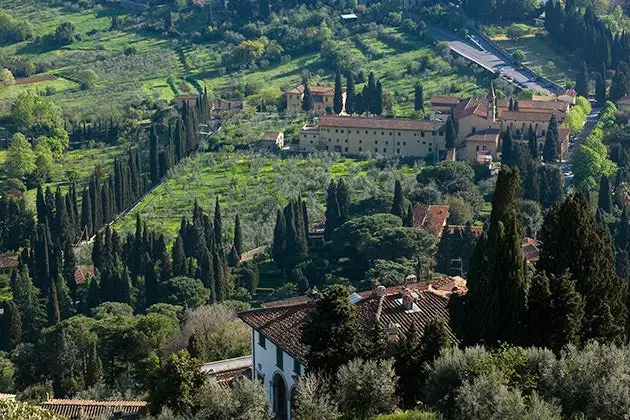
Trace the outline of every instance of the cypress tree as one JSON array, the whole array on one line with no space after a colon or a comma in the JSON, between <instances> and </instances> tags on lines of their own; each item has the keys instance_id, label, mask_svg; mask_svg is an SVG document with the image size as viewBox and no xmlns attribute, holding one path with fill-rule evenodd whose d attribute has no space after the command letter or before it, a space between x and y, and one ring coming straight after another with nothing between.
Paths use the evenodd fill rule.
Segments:
<instances>
[{"instance_id":1,"label":"cypress tree","mask_svg":"<svg viewBox=\"0 0 630 420\"><path fill-rule=\"evenodd\" d=\"M156 303L157 303L158 293L158 286L156 270L154 265L149 254L145 252L143 266L145 285L145 295L146 307L148 307Z\"/></svg>"},{"instance_id":2,"label":"cypress tree","mask_svg":"<svg viewBox=\"0 0 630 420\"><path fill-rule=\"evenodd\" d=\"M156 250L154 251L156 254L156 258L159 262L159 276L160 282L164 283L169 280L172 276L172 266L171 261L167 252L165 239L163 234L160 234L156 243Z\"/></svg>"},{"instance_id":3,"label":"cypress tree","mask_svg":"<svg viewBox=\"0 0 630 420\"><path fill-rule=\"evenodd\" d=\"M89 195L89 191L86 187L83 191L82 196L81 222L81 230L85 232L88 239L91 235L93 231L92 216L91 203L91 199Z\"/></svg>"},{"instance_id":4,"label":"cypress tree","mask_svg":"<svg viewBox=\"0 0 630 420\"><path fill-rule=\"evenodd\" d=\"M272 255L275 262L280 268L284 268L285 264L285 252L287 249L286 237L287 233L287 222L284 215L282 211L278 209L277 212L276 222L274 230L274 237L272 249Z\"/></svg>"},{"instance_id":5,"label":"cypress tree","mask_svg":"<svg viewBox=\"0 0 630 420\"><path fill-rule=\"evenodd\" d=\"M414 217L413 212L413 208L411 202L408 202L406 211L403 220L403 226L408 227L413 227Z\"/></svg>"},{"instance_id":6,"label":"cypress tree","mask_svg":"<svg viewBox=\"0 0 630 420\"><path fill-rule=\"evenodd\" d=\"M105 247L103 243L102 233L97 232L95 236L92 251L92 258L93 264L95 269L99 270L103 269L106 262L107 258L105 254Z\"/></svg>"},{"instance_id":7,"label":"cypress tree","mask_svg":"<svg viewBox=\"0 0 630 420\"><path fill-rule=\"evenodd\" d=\"M615 263L610 235L598 225L592 213L588 202L583 195L578 193L568 197L559 205L551 209L545 218L540 234L541 246L538 268L551 275L561 276L568 270L576 282L575 287L585 301L583 322L580 331L581 340L597 339L606 342L619 342L625 339L626 308L625 303L625 287L615 272Z\"/></svg>"},{"instance_id":8,"label":"cypress tree","mask_svg":"<svg viewBox=\"0 0 630 420\"><path fill-rule=\"evenodd\" d=\"M396 180L395 183L394 196L392 205L390 213L399 217L402 219L404 216L404 197L400 180Z\"/></svg>"},{"instance_id":9,"label":"cypress tree","mask_svg":"<svg viewBox=\"0 0 630 420\"><path fill-rule=\"evenodd\" d=\"M353 72L348 72L347 79L346 97L345 110L347 114L351 115L356 112L356 103L355 80Z\"/></svg>"},{"instance_id":10,"label":"cypress tree","mask_svg":"<svg viewBox=\"0 0 630 420\"><path fill-rule=\"evenodd\" d=\"M103 375L103 369L101 360L98 355L97 346L97 341L93 340L90 345L89 351L87 355L86 368L86 374L85 381L86 387L90 387L95 385L99 383Z\"/></svg>"},{"instance_id":11,"label":"cypress tree","mask_svg":"<svg viewBox=\"0 0 630 420\"><path fill-rule=\"evenodd\" d=\"M336 190L336 197L338 212L338 216L336 220L337 226L340 226L345 223L350 219L350 202L351 200L349 187L345 182L343 178L340 178L337 183Z\"/></svg>"},{"instance_id":12,"label":"cypress tree","mask_svg":"<svg viewBox=\"0 0 630 420\"><path fill-rule=\"evenodd\" d=\"M606 83L604 77L606 77L599 73L595 73L595 98L598 103L604 103L606 99Z\"/></svg>"},{"instance_id":13,"label":"cypress tree","mask_svg":"<svg viewBox=\"0 0 630 420\"><path fill-rule=\"evenodd\" d=\"M61 320L66 319L73 315L74 311L72 300L70 296L69 289L64 278L60 275L56 277L55 285L55 289L57 293L57 296L60 314Z\"/></svg>"},{"instance_id":14,"label":"cypress tree","mask_svg":"<svg viewBox=\"0 0 630 420\"><path fill-rule=\"evenodd\" d=\"M43 291L47 293L50 282L51 284L50 255L50 247L48 230L46 225L40 224L36 226L35 236L33 242L34 246L32 250L33 264L33 271L36 285Z\"/></svg>"},{"instance_id":15,"label":"cypress tree","mask_svg":"<svg viewBox=\"0 0 630 420\"><path fill-rule=\"evenodd\" d=\"M312 96L309 84L309 82L305 80L303 84L304 86L302 102L302 109L304 112L308 112L312 110L313 110L314 105Z\"/></svg>"},{"instance_id":16,"label":"cypress tree","mask_svg":"<svg viewBox=\"0 0 630 420\"><path fill-rule=\"evenodd\" d=\"M511 111L515 110L514 109L514 102L512 97L510 97L509 100L508 110Z\"/></svg>"},{"instance_id":17,"label":"cypress tree","mask_svg":"<svg viewBox=\"0 0 630 420\"><path fill-rule=\"evenodd\" d=\"M419 111L424 109L424 97L423 86L420 84L416 84L414 88L414 109L415 111Z\"/></svg>"},{"instance_id":18,"label":"cypress tree","mask_svg":"<svg viewBox=\"0 0 630 420\"><path fill-rule=\"evenodd\" d=\"M588 71L587 67L586 62L583 61L580 66L580 69L576 79L575 90L578 95L583 97L588 98L588 92L589 82Z\"/></svg>"},{"instance_id":19,"label":"cypress tree","mask_svg":"<svg viewBox=\"0 0 630 420\"><path fill-rule=\"evenodd\" d=\"M217 249L215 249L213 257L212 266L214 278L214 289L216 292L216 301L221 302L229 298L229 288L227 284L227 277L225 273L223 265Z\"/></svg>"},{"instance_id":20,"label":"cypress tree","mask_svg":"<svg viewBox=\"0 0 630 420\"><path fill-rule=\"evenodd\" d=\"M519 103L517 98L514 102L513 106L513 110L514 112L518 112L519 110Z\"/></svg>"},{"instance_id":21,"label":"cypress tree","mask_svg":"<svg viewBox=\"0 0 630 420\"><path fill-rule=\"evenodd\" d=\"M159 145L158 138L155 126L152 126L149 136L150 156L150 179L154 184L158 182L160 178L159 175L159 156L158 147Z\"/></svg>"},{"instance_id":22,"label":"cypress tree","mask_svg":"<svg viewBox=\"0 0 630 420\"><path fill-rule=\"evenodd\" d=\"M532 277L528 293L527 326L526 333L527 341L525 344L537 347L544 347L549 345L550 341L550 320L555 319L550 316L552 311L551 304L551 291L548 277L544 272L540 272Z\"/></svg>"},{"instance_id":23,"label":"cypress tree","mask_svg":"<svg viewBox=\"0 0 630 420\"><path fill-rule=\"evenodd\" d=\"M37 220L39 224L45 224L48 219L48 213L44 198L43 190L41 185L37 186L36 201Z\"/></svg>"},{"instance_id":24,"label":"cypress tree","mask_svg":"<svg viewBox=\"0 0 630 420\"><path fill-rule=\"evenodd\" d=\"M48 290L48 300L47 304L48 320L50 324L59 324L61 321L61 314L59 304L59 299L56 286L57 282L51 282L50 286Z\"/></svg>"},{"instance_id":25,"label":"cypress tree","mask_svg":"<svg viewBox=\"0 0 630 420\"><path fill-rule=\"evenodd\" d=\"M610 214L612 210L612 200L609 182L608 176L602 175L600 182L600 185L598 199L598 208L604 212Z\"/></svg>"},{"instance_id":26,"label":"cypress tree","mask_svg":"<svg viewBox=\"0 0 630 420\"><path fill-rule=\"evenodd\" d=\"M420 355L421 349L417 325L414 321L406 334L402 336L396 348L396 352L394 357L395 363L394 365L396 373L399 378L398 383L403 407L414 407L420 399L425 377L419 373L425 368L421 364Z\"/></svg>"},{"instance_id":27,"label":"cypress tree","mask_svg":"<svg viewBox=\"0 0 630 420\"><path fill-rule=\"evenodd\" d=\"M552 114L547 130L545 138L545 144L543 150L543 160L548 163L552 163L556 162L559 158L560 153L559 146L558 128L557 123L556 115Z\"/></svg>"},{"instance_id":28,"label":"cypress tree","mask_svg":"<svg viewBox=\"0 0 630 420\"><path fill-rule=\"evenodd\" d=\"M77 293L77 286L75 278L76 266L76 261L74 253L72 246L70 242L66 242L63 254L63 276L65 280L71 295L73 301L77 301L76 291Z\"/></svg>"},{"instance_id":29,"label":"cypress tree","mask_svg":"<svg viewBox=\"0 0 630 420\"><path fill-rule=\"evenodd\" d=\"M445 146L447 149L451 149L455 148L456 144L456 134L453 119L449 116L446 123L445 140Z\"/></svg>"},{"instance_id":30,"label":"cypress tree","mask_svg":"<svg viewBox=\"0 0 630 420\"><path fill-rule=\"evenodd\" d=\"M383 114L383 91L381 81L380 83L380 80L376 82L376 89L374 94L373 101L374 105L373 112L375 115L380 116Z\"/></svg>"},{"instance_id":31,"label":"cypress tree","mask_svg":"<svg viewBox=\"0 0 630 420\"><path fill-rule=\"evenodd\" d=\"M332 232L339 226L340 226L339 221L340 218L338 201L337 194L337 185L332 179L327 190L325 216L326 222L324 236L327 241L331 240L332 236Z\"/></svg>"},{"instance_id":32,"label":"cypress tree","mask_svg":"<svg viewBox=\"0 0 630 420\"><path fill-rule=\"evenodd\" d=\"M172 250L172 268L174 276L186 276L186 262L185 257L182 237L180 232L177 236L174 244Z\"/></svg>"},{"instance_id":33,"label":"cypress tree","mask_svg":"<svg viewBox=\"0 0 630 420\"><path fill-rule=\"evenodd\" d=\"M86 304L88 309L94 308L101 304L102 300L101 295L101 291L98 279L95 277L90 277L88 281L88 288L87 299Z\"/></svg>"},{"instance_id":34,"label":"cypress tree","mask_svg":"<svg viewBox=\"0 0 630 420\"><path fill-rule=\"evenodd\" d=\"M35 342L45 324L45 319L46 315L39 289L33 285L26 266L21 261L17 268L13 270L10 283L13 300L21 317L22 327L22 341L29 342Z\"/></svg>"},{"instance_id":35,"label":"cypress tree","mask_svg":"<svg viewBox=\"0 0 630 420\"><path fill-rule=\"evenodd\" d=\"M628 66L625 61L620 61L611 82L609 93L610 100L615 102L622 98L630 92L630 70Z\"/></svg>"},{"instance_id":36,"label":"cypress tree","mask_svg":"<svg viewBox=\"0 0 630 420\"><path fill-rule=\"evenodd\" d=\"M366 112L374 114L375 106L375 97L377 93L376 80L373 72L370 72L368 76L368 81L363 90L363 95L364 107Z\"/></svg>"},{"instance_id":37,"label":"cypress tree","mask_svg":"<svg viewBox=\"0 0 630 420\"><path fill-rule=\"evenodd\" d=\"M338 69L336 73L335 82L333 102L333 107L334 113L338 115L342 112L343 108L343 95L342 80L341 71Z\"/></svg>"},{"instance_id":38,"label":"cypress tree","mask_svg":"<svg viewBox=\"0 0 630 420\"><path fill-rule=\"evenodd\" d=\"M627 207L623 205L622 211L617 229L617 234L615 238L617 249L624 250L628 249L629 231L629 220L628 216Z\"/></svg>"},{"instance_id":39,"label":"cypress tree","mask_svg":"<svg viewBox=\"0 0 630 420\"><path fill-rule=\"evenodd\" d=\"M531 124L530 124L528 132L528 146L530 154L533 160L537 161L539 156L538 148L538 144L536 134Z\"/></svg>"},{"instance_id":40,"label":"cypress tree","mask_svg":"<svg viewBox=\"0 0 630 420\"><path fill-rule=\"evenodd\" d=\"M198 277L202 282L206 288L210 289L210 295L212 304L217 302L216 287L214 273L213 259L208 250L206 250L201 257L198 262Z\"/></svg>"},{"instance_id":41,"label":"cypress tree","mask_svg":"<svg viewBox=\"0 0 630 420\"><path fill-rule=\"evenodd\" d=\"M238 255L239 259L243 252L242 236L242 232L239 214L237 213L235 217L234 232L234 240L233 247Z\"/></svg>"},{"instance_id":42,"label":"cypress tree","mask_svg":"<svg viewBox=\"0 0 630 420\"><path fill-rule=\"evenodd\" d=\"M7 352L12 350L20 343L22 335L22 323L19 311L13 300L9 300L4 305L4 312L0 317L0 350Z\"/></svg>"}]
</instances>

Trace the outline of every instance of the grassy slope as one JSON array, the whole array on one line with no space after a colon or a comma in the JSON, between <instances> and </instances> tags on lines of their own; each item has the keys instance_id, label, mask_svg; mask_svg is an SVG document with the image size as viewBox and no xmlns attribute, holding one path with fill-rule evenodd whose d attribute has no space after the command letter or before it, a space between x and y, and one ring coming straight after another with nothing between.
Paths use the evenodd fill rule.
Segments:
<instances>
[{"instance_id":1,"label":"grassy slope","mask_svg":"<svg viewBox=\"0 0 630 420\"><path fill-rule=\"evenodd\" d=\"M557 46L544 29L530 26L528 35L517 40L509 40L505 33L506 28L501 28L492 38L502 47L510 53L520 49L525 52L527 57L525 64L539 72L546 77L562 85L567 81L573 81L575 74L572 63L566 58L566 52ZM552 69L547 65L551 61L554 65Z\"/></svg>"},{"instance_id":2,"label":"grassy slope","mask_svg":"<svg viewBox=\"0 0 630 420\"><path fill-rule=\"evenodd\" d=\"M310 221L314 221L323 218L324 191L331 179L348 176L354 199L373 196L377 191L392 191L395 177L401 178L410 184L419 170L412 168L381 171L375 167L372 159L361 160L327 155L303 158L291 157L283 159L276 156L247 153L224 154L208 153L195 156L179 166L168 180L159 186L131 212L114 225L119 231L128 232L134 229L136 214L140 214L150 227L165 231L171 236L177 231L182 216L191 217L194 200L198 199L201 207L213 213L215 197L219 195L222 206L224 233L229 239L236 212L241 215L245 240L248 248L267 244L273 236L276 210L301 191L308 204Z\"/></svg>"}]
</instances>

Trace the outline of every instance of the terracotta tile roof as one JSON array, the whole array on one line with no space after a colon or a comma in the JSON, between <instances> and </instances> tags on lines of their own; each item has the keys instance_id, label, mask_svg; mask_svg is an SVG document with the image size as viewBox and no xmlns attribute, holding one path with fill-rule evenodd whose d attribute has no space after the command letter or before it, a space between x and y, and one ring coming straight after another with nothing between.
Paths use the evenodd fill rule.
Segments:
<instances>
[{"instance_id":1,"label":"terracotta tile roof","mask_svg":"<svg viewBox=\"0 0 630 420\"><path fill-rule=\"evenodd\" d=\"M321 95L325 94L334 95L334 87L326 86L310 86L311 93ZM285 93L298 94L303 94L304 90L304 85L300 85L288 91ZM345 92L345 88L341 89Z\"/></svg>"},{"instance_id":2,"label":"terracotta tile roof","mask_svg":"<svg viewBox=\"0 0 630 420\"><path fill-rule=\"evenodd\" d=\"M500 114L500 120L526 121L545 122L549 122L553 113L553 112L546 113L542 112L521 112L505 111ZM564 120L564 116L561 112L560 115L556 114L556 118L560 121Z\"/></svg>"},{"instance_id":3,"label":"terracotta tile roof","mask_svg":"<svg viewBox=\"0 0 630 420\"><path fill-rule=\"evenodd\" d=\"M266 131L263 136L263 140L267 140L276 141L278 137L282 134L281 132L273 131Z\"/></svg>"},{"instance_id":4,"label":"terracotta tile roof","mask_svg":"<svg viewBox=\"0 0 630 420\"><path fill-rule=\"evenodd\" d=\"M77 285L84 284L85 284L90 277L94 277L94 267L86 266L78 266L75 271L75 281Z\"/></svg>"},{"instance_id":5,"label":"terracotta tile roof","mask_svg":"<svg viewBox=\"0 0 630 420\"><path fill-rule=\"evenodd\" d=\"M497 143L501 132L499 128L488 128L490 129L481 130L474 133L466 137L466 140L469 141L484 142Z\"/></svg>"},{"instance_id":6,"label":"terracotta tile roof","mask_svg":"<svg viewBox=\"0 0 630 420\"><path fill-rule=\"evenodd\" d=\"M222 387L227 388L231 388L234 382L238 379L243 378L251 380L252 376L252 367L250 363L250 366L231 370L218 373L215 377L217 383Z\"/></svg>"},{"instance_id":7,"label":"terracotta tile roof","mask_svg":"<svg viewBox=\"0 0 630 420\"><path fill-rule=\"evenodd\" d=\"M573 97L577 97L578 96L576 91L573 89L568 89L570 90L565 90L567 91L563 94L565 95Z\"/></svg>"},{"instance_id":8,"label":"terracotta tile roof","mask_svg":"<svg viewBox=\"0 0 630 420\"><path fill-rule=\"evenodd\" d=\"M617 103L618 104L623 104L625 105L630 104L630 97L629 95L625 95L625 96L618 100Z\"/></svg>"},{"instance_id":9,"label":"terracotta tile roof","mask_svg":"<svg viewBox=\"0 0 630 420\"><path fill-rule=\"evenodd\" d=\"M57 413L62 416L72 419L93 419L102 417L122 414L127 416L136 414L138 418L146 412L147 401L104 401L82 400L51 399L40 404L40 407ZM128 419L133 417L124 417Z\"/></svg>"},{"instance_id":10,"label":"terracotta tile roof","mask_svg":"<svg viewBox=\"0 0 630 420\"><path fill-rule=\"evenodd\" d=\"M557 101L544 101L522 100L518 100L519 105L519 109L527 108L532 109L551 110L555 110L565 112L569 109L569 104L565 102ZM502 100L498 101L498 108L505 108L505 110L509 109L509 100Z\"/></svg>"},{"instance_id":11,"label":"terracotta tile roof","mask_svg":"<svg viewBox=\"0 0 630 420\"><path fill-rule=\"evenodd\" d=\"M487 118L487 105L488 103L486 98L469 98L463 100L458 104L454 108L453 112L456 120L458 120L467 116L474 115L485 118Z\"/></svg>"},{"instance_id":12,"label":"terracotta tile roof","mask_svg":"<svg viewBox=\"0 0 630 420\"><path fill-rule=\"evenodd\" d=\"M427 205L417 204L412 208L414 217L413 228L423 228L437 238L440 237L449 215L449 206L445 205Z\"/></svg>"},{"instance_id":13,"label":"terracotta tile roof","mask_svg":"<svg viewBox=\"0 0 630 420\"><path fill-rule=\"evenodd\" d=\"M398 324L399 333L404 334L415 322L421 332L430 320L441 317L447 321L447 329L452 340L458 342L448 325L449 315L447 304L449 300L432 292L427 292L428 283L415 283L404 286L397 286L384 289L384 296L377 296L371 291L356 294L362 299L355 303L357 311L357 316L366 333L372 329L376 322L377 313L384 328L392 324ZM309 315L315 308L315 303L310 302L308 297L304 296L261 308L237 314L243 321L300 362L305 366L308 347L301 342L301 330ZM415 299L413 310L407 312L402 305L400 292L403 287L408 289L412 292Z\"/></svg>"},{"instance_id":14,"label":"terracotta tile roof","mask_svg":"<svg viewBox=\"0 0 630 420\"><path fill-rule=\"evenodd\" d=\"M392 119L379 118L373 117L353 117L331 116L320 116L320 127L360 128L375 129L407 130L424 131L433 131L434 129L434 122L426 120ZM444 126L445 122L438 122L435 126L438 130Z\"/></svg>"},{"instance_id":15,"label":"terracotta tile roof","mask_svg":"<svg viewBox=\"0 0 630 420\"><path fill-rule=\"evenodd\" d=\"M18 261L18 256L5 254L1 254L0 257L0 270L9 270L14 268L18 266L19 262Z\"/></svg>"},{"instance_id":16,"label":"terracotta tile roof","mask_svg":"<svg viewBox=\"0 0 630 420\"><path fill-rule=\"evenodd\" d=\"M465 293L468 291L467 286L467 281L463 278L459 276L447 276L433 282L429 286L429 290L438 295L446 297L452 293Z\"/></svg>"},{"instance_id":17,"label":"terracotta tile roof","mask_svg":"<svg viewBox=\"0 0 630 420\"><path fill-rule=\"evenodd\" d=\"M448 96L435 96L431 98L431 105L434 106L449 106L449 110L452 106L459 104L461 100L462 102L462 98L458 97Z\"/></svg>"},{"instance_id":18,"label":"terracotta tile roof","mask_svg":"<svg viewBox=\"0 0 630 420\"><path fill-rule=\"evenodd\" d=\"M186 93L188 94L183 94L177 95L175 99L178 100L195 100L200 97L199 96L199 95L195 93Z\"/></svg>"},{"instance_id":19,"label":"terracotta tile roof","mask_svg":"<svg viewBox=\"0 0 630 420\"><path fill-rule=\"evenodd\" d=\"M522 251L524 256L528 262L533 263L539 261L539 253L538 242L534 239L529 237L525 237L521 244Z\"/></svg>"}]
</instances>

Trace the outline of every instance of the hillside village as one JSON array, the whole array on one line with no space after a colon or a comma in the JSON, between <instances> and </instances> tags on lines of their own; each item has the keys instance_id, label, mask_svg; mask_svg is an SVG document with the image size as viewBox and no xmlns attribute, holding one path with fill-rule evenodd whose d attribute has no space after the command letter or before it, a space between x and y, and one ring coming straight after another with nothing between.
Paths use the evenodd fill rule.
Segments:
<instances>
[{"instance_id":1,"label":"hillside village","mask_svg":"<svg viewBox=\"0 0 630 420\"><path fill-rule=\"evenodd\" d=\"M247 419L251 420L618 419L630 417L630 298L630 3L587 0L511 1L430 0L330 2L171 0L0 0L0 419Z\"/></svg>"}]
</instances>

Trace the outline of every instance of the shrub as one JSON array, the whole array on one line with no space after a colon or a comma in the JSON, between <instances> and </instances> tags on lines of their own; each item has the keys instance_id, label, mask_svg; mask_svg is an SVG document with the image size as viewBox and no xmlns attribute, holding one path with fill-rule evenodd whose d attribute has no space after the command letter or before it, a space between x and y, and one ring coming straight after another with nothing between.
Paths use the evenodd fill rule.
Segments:
<instances>
[{"instance_id":1,"label":"shrub","mask_svg":"<svg viewBox=\"0 0 630 420\"><path fill-rule=\"evenodd\" d=\"M337 403L331 393L329 379L316 373L309 373L301 378L296 389L295 399L294 416L295 420L336 420L339 416L338 407Z\"/></svg>"}]
</instances>

